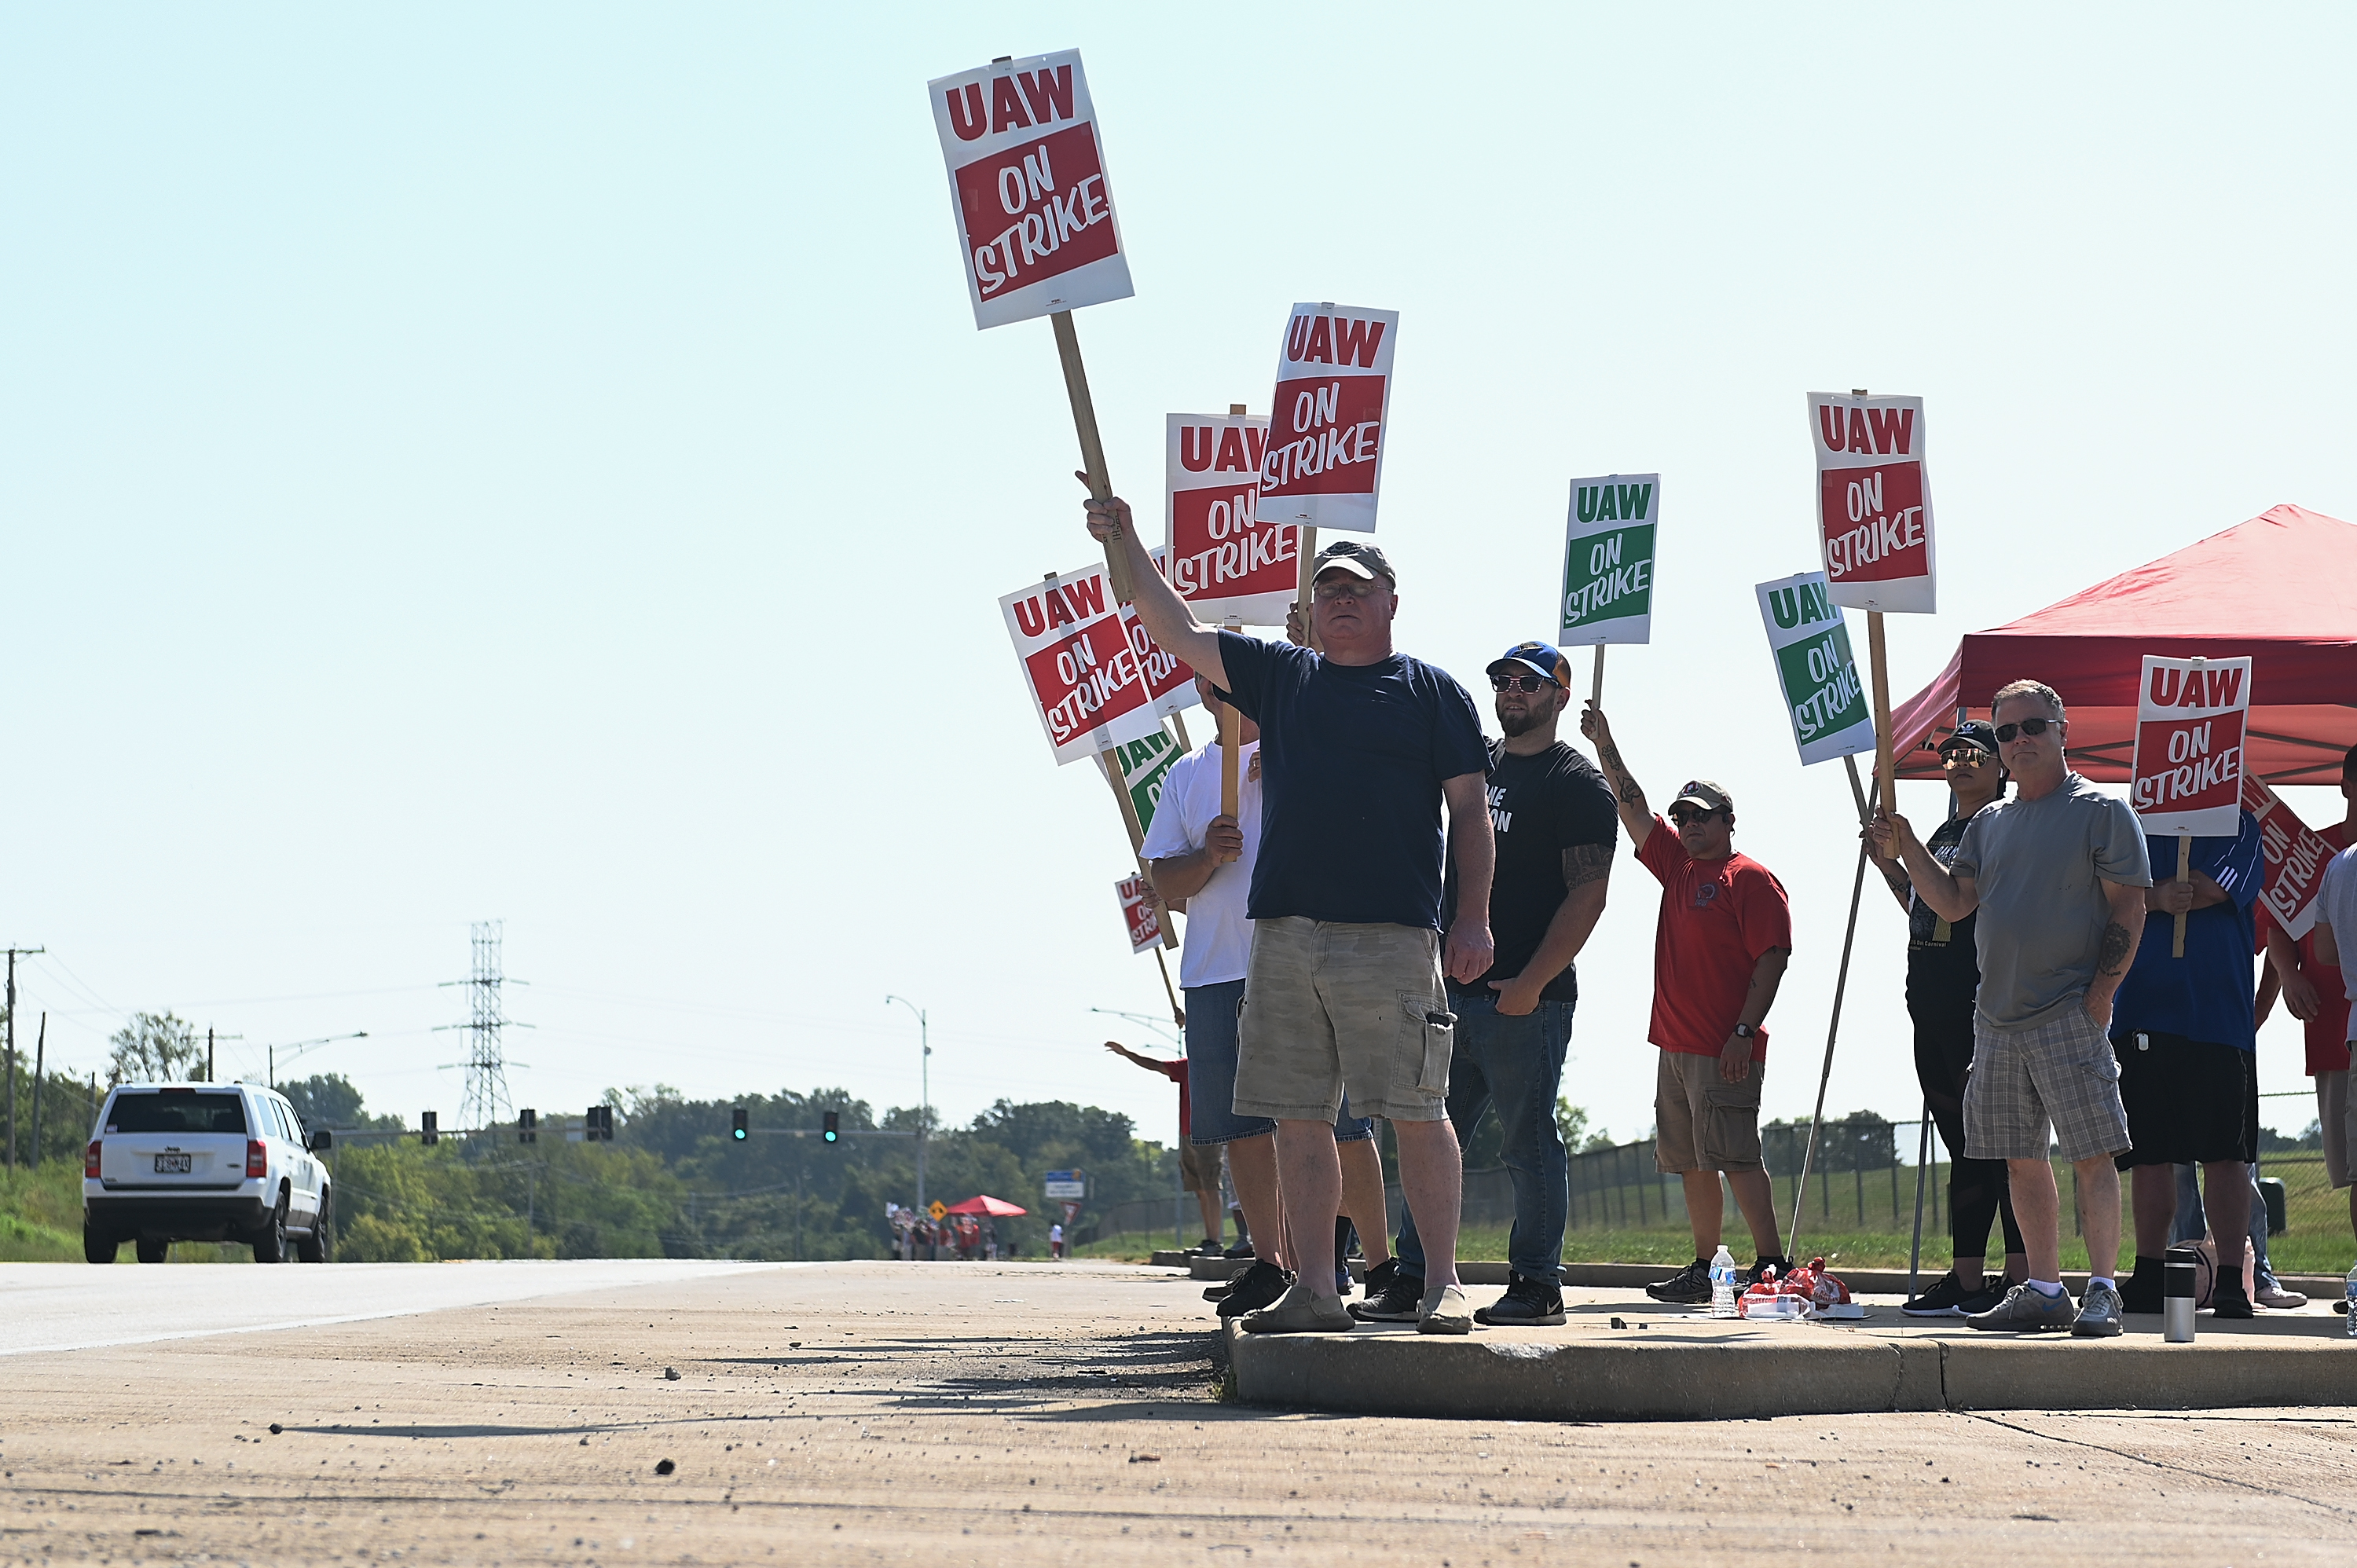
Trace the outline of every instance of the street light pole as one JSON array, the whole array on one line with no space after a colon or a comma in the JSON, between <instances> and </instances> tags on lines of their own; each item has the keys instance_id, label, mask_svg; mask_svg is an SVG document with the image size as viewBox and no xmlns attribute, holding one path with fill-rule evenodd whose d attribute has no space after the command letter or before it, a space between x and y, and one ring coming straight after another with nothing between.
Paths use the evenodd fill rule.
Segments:
<instances>
[{"instance_id":1,"label":"street light pole","mask_svg":"<svg viewBox=\"0 0 2357 1568\"><path fill-rule=\"evenodd\" d=\"M929 1025L926 1012L903 997L888 994L886 1004L897 1003L909 1008L918 1018L920 1034L920 1117L916 1142L916 1208L920 1212L928 1212L926 1197L926 1145L930 1119L929 1068L930 1062Z\"/></svg>"},{"instance_id":2,"label":"street light pole","mask_svg":"<svg viewBox=\"0 0 2357 1568\"><path fill-rule=\"evenodd\" d=\"M340 1041L368 1037L366 1030L350 1034L282 1045L274 1044L267 1047L267 1083L272 1090L275 1090L275 1051L280 1048L288 1048L291 1061L310 1050L325 1045Z\"/></svg>"}]
</instances>

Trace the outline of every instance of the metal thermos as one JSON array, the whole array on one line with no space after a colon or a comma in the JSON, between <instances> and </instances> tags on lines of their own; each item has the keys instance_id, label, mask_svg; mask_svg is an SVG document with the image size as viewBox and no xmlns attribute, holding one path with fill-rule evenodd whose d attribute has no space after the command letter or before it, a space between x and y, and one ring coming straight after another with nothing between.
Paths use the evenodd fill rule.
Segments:
<instances>
[{"instance_id":1,"label":"metal thermos","mask_svg":"<svg viewBox=\"0 0 2357 1568\"><path fill-rule=\"evenodd\" d=\"M2164 1342L2175 1344L2194 1342L2195 1335L2199 1253L2189 1248L2169 1248L2164 1259Z\"/></svg>"}]
</instances>

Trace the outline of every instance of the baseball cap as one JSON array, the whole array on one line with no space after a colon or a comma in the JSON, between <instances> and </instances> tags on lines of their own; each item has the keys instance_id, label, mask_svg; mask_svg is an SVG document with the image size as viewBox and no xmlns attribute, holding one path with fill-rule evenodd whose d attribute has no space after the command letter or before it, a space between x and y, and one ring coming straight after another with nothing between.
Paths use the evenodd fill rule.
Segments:
<instances>
[{"instance_id":1,"label":"baseball cap","mask_svg":"<svg viewBox=\"0 0 2357 1568\"><path fill-rule=\"evenodd\" d=\"M1542 641L1527 640L1515 645L1487 667L1485 673L1491 675L1514 672L1517 668L1553 679L1558 686L1569 689L1568 663L1559 650Z\"/></svg>"},{"instance_id":2,"label":"baseball cap","mask_svg":"<svg viewBox=\"0 0 2357 1568\"><path fill-rule=\"evenodd\" d=\"M1396 575L1379 547L1345 539L1338 541L1322 548L1313 562L1312 583L1328 568L1340 568L1370 582L1379 577L1396 588Z\"/></svg>"},{"instance_id":3,"label":"baseball cap","mask_svg":"<svg viewBox=\"0 0 2357 1568\"><path fill-rule=\"evenodd\" d=\"M1692 802L1711 811L1726 811L1731 812L1733 805L1731 797L1719 784L1705 779L1692 779L1684 784L1671 805Z\"/></svg>"},{"instance_id":4,"label":"baseball cap","mask_svg":"<svg viewBox=\"0 0 2357 1568\"><path fill-rule=\"evenodd\" d=\"M1967 720L1958 724L1952 735L1940 741L1936 749L1943 754L1953 749L1974 746L1993 756L1999 754L1993 725L1985 721Z\"/></svg>"}]
</instances>

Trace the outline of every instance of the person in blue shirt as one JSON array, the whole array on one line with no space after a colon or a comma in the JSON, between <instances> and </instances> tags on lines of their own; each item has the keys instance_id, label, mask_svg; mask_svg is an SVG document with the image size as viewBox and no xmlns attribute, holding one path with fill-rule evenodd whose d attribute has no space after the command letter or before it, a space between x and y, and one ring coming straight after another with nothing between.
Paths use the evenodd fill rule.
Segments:
<instances>
[{"instance_id":1,"label":"person in blue shirt","mask_svg":"<svg viewBox=\"0 0 2357 1568\"><path fill-rule=\"evenodd\" d=\"M2178 1203L2175 1164L2200 1163L2220 1263L2212 1300L2219 1317L2250 1318L2254 1313L2242 1277L2251 1191L2248 1165L2258 1154L2254 904L2262 888L2262 847L2257 819L2243 811L2237 835L2192 838L2191 881L2179 882L2176 834L2147 835L2153 885L2147 891L2147 919L2136 958L2115 998L2111 1033L2133 1146L2115 1161L2131 1177L2136 1250L2135 1271L2122 1290L2124 1311L2161 1312L2165 1254ZM2183 957L2174 956L2174 918L2187 916Z\"/></svg>"}]
</instances>

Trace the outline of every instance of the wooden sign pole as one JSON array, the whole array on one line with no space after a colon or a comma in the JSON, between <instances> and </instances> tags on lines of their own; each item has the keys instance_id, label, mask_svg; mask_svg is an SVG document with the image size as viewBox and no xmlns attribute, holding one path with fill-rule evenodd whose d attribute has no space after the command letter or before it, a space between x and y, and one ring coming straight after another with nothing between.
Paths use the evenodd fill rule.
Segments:
<instances>
[{"instance_id":1,"label":"wooden sign pole","mask_svg":"<svg viewBox=\"0 0 2357 1568\"><path fill-rule=\"evenodd\" d=\"M1150 873L1142 855L1143 830L1124 779L1124 771L1114 749L1107 748L1099 755L1103 772L1114 795L1132 845L1140 875L1150 878ZM1178 940L1172 921L1166 918L1161 920L1163 947L1176 950Z\"/></svg>"},{"instance_id":2,"label":"wooden sign pole","mask_svg":"<svg viewBox=\"0 0 2357 1568\"><path fill-rule=\"evenodd\" d=\"M1868 610L1867 622L1874 723L1877 741L1876 774L1880 800L1887 803L1895 800L1895 756L1892 734L1883 617L1881 611Z\"/></svg>"},{"instance_id":3,"label":"wooden sign pole","mask_svg":"<svg viewBox=\"0 0 2357 1568\"><path fill-rule=\"evenodd\" d=\"M1079 441L1084 471L1092 500L1108 500L1114 497L1094 412L1071 311L1052 312L1050 318ZM1128 560L1118 541L1108 541L1106 551L1107 577L1117 601L1126 603L1135 600L1135 585L1130 573Z\"/></svg>"},{"instance_id":4,"label":"wooden sign pole","mask_svg":"<svg viewBox=\"0 0 2357 1568\"><path fill-rule=\"evenodd\" d=\"M1601 694L1603 687L1606 644L1600 643L1594 645L1590 704L1600 708Z\"/></svg>"},{"instance_id":5,"label":"wooden sign pole","mask_svg":"<svg viewBox=\"0 0 2357 1568\"><path fill-rule=\"evenodd\" d=\"M2179 833L2178 843L2178 880L2180 885L2190 886L2191 882L2190 850L2192 834ZM2184 958L2188 917L2186 913L2179 912L2173 918L2174 923L2172 957Z\"/></svg>"}]
</instances>

